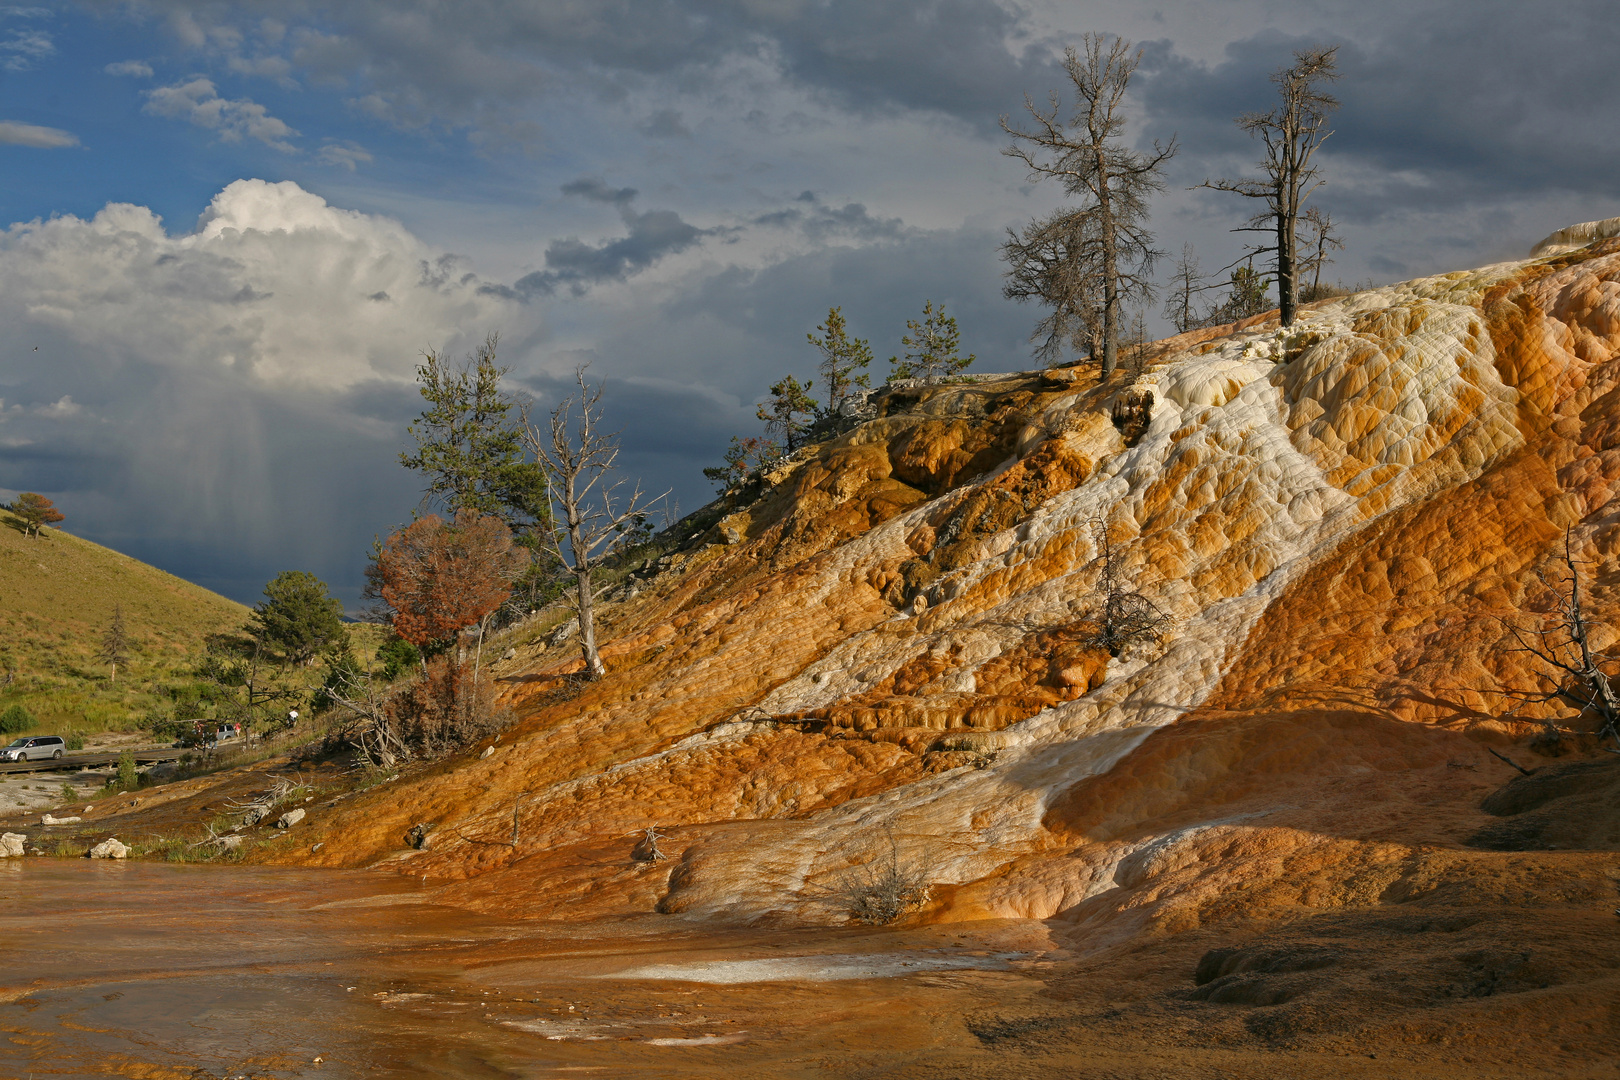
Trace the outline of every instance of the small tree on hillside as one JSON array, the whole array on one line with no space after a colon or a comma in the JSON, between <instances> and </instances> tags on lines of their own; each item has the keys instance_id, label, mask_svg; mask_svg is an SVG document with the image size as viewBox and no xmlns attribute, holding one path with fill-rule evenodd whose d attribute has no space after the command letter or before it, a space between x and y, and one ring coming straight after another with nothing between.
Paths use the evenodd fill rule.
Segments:
<instances>
[{"instance_id":1,"label":"small tree on hillside","mask_svg":"<svg viewBox=\"0 0 1620 1080\"><path fill-rule=\"evenodd\" d=\"M327 585L312 574L302 571L288 571L280 574L264 588L265 599L255 607L253 618L256 636L281 654L286 663L307 665L324 649L346 636L340 619L343 611L341 602L329 595Z\"/></svg>"},{"instance_id":2,"label":"small tree on hillside","mask_svg":"<svg viewBox=\"0 0 1620 1080\"><path fill-rule=\"evenodd\" d=\"M115 682L117 666L127 661L129 642L121 609L121 604L115 604L115 611L112 619L102 636L97 658L110 666L110 681Z\"/></svg>"},{"instance_id":3,"label":"small tree on hillside","mask_svg":"<svg viewBox=\"0 0 1620 1080\"><path fill-rule=\"evenodd\" d=\"M1206 280L1192 244L1186 243L1173 273L1170 291L1163 313L1179 333L1184 333L1203 324L1206 317L1199 312L1197 296L1206 288Z\"/></svg>"},{"instance_id":4,"label":"small tree on hillside","mask_svg":"<svg viewBox=\"0 0 1620 1080\"><path fill-rule=\"evenodd\" d=\"M958 375L973 363L976 358L972 353L964 358L958 356L960 336L955 318L947 315L943 302L936 307L932 301L925 301L923 321L907 320L908 333L902 336L901 342L906 351L903 360L897 357L891 358L891 379L948 377Z\"/></svg>"},{"instance_id":5,"label":"small tree on hillside","mask_svg":"<svg viewBox=\"0 0 1620 1080\"><path fill-rule=\"evenodd\" d=\"M868 340L849 337L845 320L838 306L829 309L826 322L815 329L823 335L807 334L807 340L821 355L818 372L827 395L824 415L837 416L844 401L858 390L869 387L869 375L864 372L874 358Z\"/></svg>"},{"instance_id":6,"label":"small tree on hillside","mask_svg":"<svg viewBox=\"0 0 1620 1080\"><path fill-rule=\"evenodd\" d=\"M733 437L723 457L725 465L717 467L705 467L702 472L706 478L714 482L721 493L741 486L778 460L782 454L782 447L771 440L759 437Z\"/></svg>"},{"instance_id":7,"label":"small tree on hillside","mask_svg":"<svg viewBox=\"0 0 1620 1080\"><path fill-rule=\"evenodd\" d=\"M1301 286L1300 295L1302 301L1319 299L1322 290L1320 279L1323 266L1334 261L1326 255L1329 250L1343 250L1344 244L1334 231L1335 224L1327 212L1318 207L1311 207L1301 216L1306 230L1300 262L1300 275L1301 281L1308 274L1311 279L1309 286Z\"/></svg>"},{"instance_id":8,"label":"small tree on hillside","mask_svg":"<svg viewBox=\"0 0 1620 1080\"><path fill-rule=\"evenodd\" d=\"M553 410L544 429L525 419L524 432L527 445L547 474L554 527L546 536L547 547L575 576L573 603L580 627L580 642L586 673L593 679L607 674L595 639L593 574L601 558L609 554L627 530L643 520L664 495L648 499L637 482L627 496L622 492L627 480L612 477L620 450L617 435L602 431L602 387L587 384L584 367L575 370L580 396L567 398Z\"/></svg>"},{"instance_id":9,"label":"small tree on hillside","mask_svg":"<svg viewBox=\"0 0 1620 1080\"><path fill-rule=\"evenodd\" d=\"M1598 739L1614 739L1613 753L1620 753L1620 697L1611 682L1620 657L1594 650L1590 640L1590 619L1586 610L1578 565L1574 558L1570 534L1567 530L1562 561L1567 573L1559 576L1538 570L1538 579L1551 597L1553 610L1544 616L1540 628L1527 632L1511 622L1507 624L1522 651L1531 654L1545 666L1543 677L1552 688L1541 691L1506 691L1508 696L1531 702L1560 701L1596 719ZM1557 739L1556 728L1549 732Z\"/></svg>"},{"instance_id":10,"label":"small tree on hillside","mask_svg":"<svg viewBox=\"0 0 1620 1080\"><path fill-rule=\"evenodd\" d=\"M791 375L781 380L770 388L771 400L757 406L757 417L765 423L767 433L776 435L789 453L802 445L802 436L810 427L817 409L817 401L807 395L813 381L808 381L802 385Z\"/></svg>"},{"instance_id":11,"label":"small tree on hillside","mask_svg":"<svg viewBox=\"0 0 1620 1080\"><path fill-rule=\"evenodd\" d=\"M1117 656L1127 646L1135 642L1158 639L1169 617L1128 582L1113 550L1107 525L1102 519L1094 519L1091 523L1100 566L1098 586L1104 600L1095 616L1099 627L1086 639L1086 644L1107 650L1111 656Z\"/></svg>"},{"instance_id":12,"label":"small tree on hillside","mask_svg":"<svg viewBox=\"0 0 1620 1080\"><path fill-rule=\"evenodd\" d=\"M41 536L41 527L45 525L53 525L63 520L66 516L54 506L52 500L38 493L23 492L11 503L10 510L23 520L25 535Z\"/></svg>"},{"instance_id":13,"label":"small tree on hillside","mask_svg":"<svg viewBox=\"0 0 1620 1080\"><path fill-rule=\"evenodd\" d=\"M1336 47L1302 50L1295 53L1295 64L1274 73L1271 78L1282 101L1268 113L1247 113L1236 121L1242 129L1261 139L1266 154L1259 164L1264 178L1206 181L1202 186L1264 201L1265 209L1256 214L1244 231L1268 231L1274 233L1274 243L1252 249L1254 253L1274 253L1282 326L1294 322L1301 274L1296 232L1306 199L1321 183L1312 157L1321 143L1333 133L1325 126L1339 102L1320 88L1320 84L1337 80Z\"/></svg>"}]
</instances>

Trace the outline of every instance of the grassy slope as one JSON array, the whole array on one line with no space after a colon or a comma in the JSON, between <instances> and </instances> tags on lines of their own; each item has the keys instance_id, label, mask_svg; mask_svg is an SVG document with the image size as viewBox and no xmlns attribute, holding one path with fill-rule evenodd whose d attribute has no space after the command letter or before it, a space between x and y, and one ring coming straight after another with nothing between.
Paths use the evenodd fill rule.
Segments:
<instances>
[{"instance_id":1,"label":"grassy slope","mask_svg":"<svg viewBox=\"0 0 1620 1080\"><path fill-rule=\"evenodd\" d=\"M0 668L0 708L19 701L40 720L39 730L91 732L132 725L152 709L168 709L163 687L170 681L184 681L208 634L242 626L249 608L100 545L51 528L39 538L24 537L17 518L0 511L0 662L8 659L14 681L4 686L6 672ZM119 670L116 682L109 682L107 666L95 658L116 606L121 605L130 644L130 663Z\"/></svg>"}]
</instances>

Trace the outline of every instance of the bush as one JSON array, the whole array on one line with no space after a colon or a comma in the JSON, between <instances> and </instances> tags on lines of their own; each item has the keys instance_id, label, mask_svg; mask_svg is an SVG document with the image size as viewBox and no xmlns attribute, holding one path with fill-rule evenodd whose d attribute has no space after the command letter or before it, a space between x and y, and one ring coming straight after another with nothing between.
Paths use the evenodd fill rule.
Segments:
<instances>
[{"instance_id":1,"label":"bush","mask_svg":"<svg viewBox=\"0 0 1620 1080\"><path fill-rule=\"evenodd\" d=\"M830 901L858 921L870 925L888 925L908 911L927 903L930 898L930 868L923 862L901 861L898 843L891 833L887 855L848 869L836 879L831 889Z\"/></svg>"},{"instance_id":2,"label":"bush","mask_svg":"<svg viewBox=\"0 0 1620 1080\"><path fill-rule=\"evenodd\" d=\"M75 751L84 749L85 741L83 734L78 732L74 732L65 736L66 749Z\"/></svg>"},{"instance_id":3,"label":"bush","mask_svg":"<svg viewBox=\"0 0 1620 1080\"><path fill-rule=\"evenodd\" d=\"M387 703L386 712L400 741L416 755L429 758L452 752L502 728L506 718L495 715L493 685L486 675L474 686L471 676L472 665L455 663L447 657L429 663L423 677L408 686Z\"/></svg>"},{"instance_id":4,"label":"bush","mask_svg":"<svg viewBox=\"0 0 1620 1080\"><path fill-rule=\"evenodd\" d=\"M416 646L402 638L395 636L382 644L377 650L376 658L384 664L382 674L384 679L391 682L404 672L417 666L421 660L421 655Z\"/></svg>"},{"instance_id":5,"label":"bush","mask_svg":"<svg viewBox=\"0 0 1620 1080\"><path fill-rule=\"evenodd\" d=\"M14 703L0 713L0 734L16 734L24 731L34 726L35 718L20 704Z\"/></svg>"},{"instance_id":6,"label":"bush","mask_svg":"<svg viewBox=\"0 0 1620 1080\"><path fill-rule=\"evenodd\" d=\"M117 766L116 787L123 791L133 791L139 786L139 775L132 752L126 751L120 755Z\"/></svg>"}]
</instances>

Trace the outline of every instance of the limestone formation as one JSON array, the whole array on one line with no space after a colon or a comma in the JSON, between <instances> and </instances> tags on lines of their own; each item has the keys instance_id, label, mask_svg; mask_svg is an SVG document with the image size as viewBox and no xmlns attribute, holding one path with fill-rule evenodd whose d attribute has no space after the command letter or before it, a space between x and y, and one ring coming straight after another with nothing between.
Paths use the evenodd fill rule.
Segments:
<instances>
[{"instance_id":1,"label":"limestone formation","mask_svg":"<svg viewBox=\"0 0 1620 1080\"><path fill-rule=\"evenodd\" d=\"M518 718L496 754L425 771L343 803L316 854L283 852L272 858L358 866L395 853L414 822L441 822L434 846L398 864L458 904L565 919L653 910L736 920L838 921L815 897L888 850L931 869L922 919L1067 918L1101 943L1265 908L1375 902L1439 844L1462 844L1497 763L1483 751L1556 727L1590 751L1589 723L1555 704L1512 700L1503 689L1548 687L1509 627L1533 626L1549 602L1536 573L1565 538L1589 565L1599 649L1620 638L1620 362L1620 240L1597 228L1569 231L1567 253L1390 285L1304 306L1290 328L1267 315L1158 342L1134 383L1099 386L1086 370L1000 375L979 382L896 388L871 396L873 419L782 464L747 505L728 506L610 615L603 654L610 675L576 688L565 633L535 638L503 675L503 702ZM1160 634L1110 652L1093 646L1101 606L1097 520L1107 525L1117 577L1169 617ZM626 838L657 826L664 861L625 861Z\"/></svg>"},{"instance_id":2,"label":"limestone formation","mask_svg":"<svg viewBox=\"0 0 1620 1080\"><path fill-rule=\"evenodd\" d=\"M26 835L7 832L0 836L0 858L22 857L25 853Z\"/></svg>"}]
</instances>

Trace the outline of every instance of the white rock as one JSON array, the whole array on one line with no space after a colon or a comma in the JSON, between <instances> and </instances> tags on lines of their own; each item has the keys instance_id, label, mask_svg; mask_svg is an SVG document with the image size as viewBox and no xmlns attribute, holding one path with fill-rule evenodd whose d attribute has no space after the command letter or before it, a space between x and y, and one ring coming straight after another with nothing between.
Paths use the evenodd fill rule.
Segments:
<instances>
[{"instance_id":1,"label":"white rock","mask_svg":"<svg viewBox=\"0 0 1620 1080\"><path fill-rule=\"evenodd\" d=\"M226 835L218 838L222 848L226 850L233 850L241 846L243 839L241 836L233 835Z\"/></svg>"},{"instance_id":2,"label":"white rock","mask_svg":"<svg viewBox=\"0 0 1620 1080\"><path fill-rule=\"evenodd\" d=\"M25 835L8 832L0 836L0 858L21 857L24 853Z\"/></svg>"},{"instance_id":3,"label":"white rock","mask_svg":"<svg viewBox=\"0 0 1620 1080\"><path fill-rule=\"evenodd\" d=\"M110 838L91 848L88 856L93 859L123 859L127 857L129 849L115 838Z\"/></svg>"},{"instance_id":4,"label":"white rock","mask_svg":"<svg viewBox=\"0 0 1620 1080\"><path fill-rule=\"evenodd\" d=\"M485 750L479 755L481 759L491 757L494 751L494 746L492 745L485 748Z\"/></svg>"},{"instance_id":5,"label":"white rock","mask_svg":"<svg viewBox=\"0 0 1620 1080\"><path fill-rule=\"evenodd\" d=\"M301 807L284 813L276 822L276 827L283 829L289 828L302 820L305 816L305 812Z\"/></svg>"},{"instance_id":6,"label":"white rock","mask_svg":"<svg viewBox=\"0 0 1620 1080\"><path fill-rule=\"evenodd\" d=\"M82 819L77 816L73 816L61 818L56 818L49 814L43 814L41 821L41 825L53 825L74 823L78 822Z\"/></svg>"}]
</instances>

